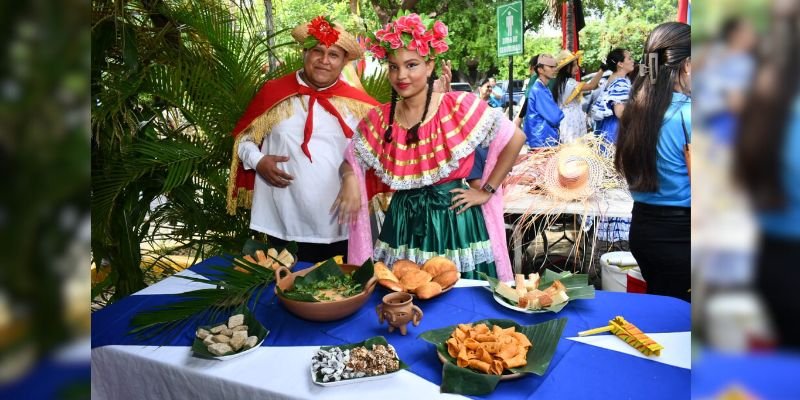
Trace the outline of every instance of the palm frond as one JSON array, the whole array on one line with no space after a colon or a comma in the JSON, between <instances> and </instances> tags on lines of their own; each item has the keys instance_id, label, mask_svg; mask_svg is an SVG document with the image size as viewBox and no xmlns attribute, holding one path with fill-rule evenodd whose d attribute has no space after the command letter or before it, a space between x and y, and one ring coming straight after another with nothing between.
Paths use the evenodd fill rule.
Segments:
<instances>
[{"instance_id":1,"label":"palm frond","mask_svg":"<svg viewBox=\"0 0 800 400\"><path fill-rule=\"evenodd\" d=\"M362 79L362 86L366 92L380 103L388 103L391 99L391 88L386 70L380 69L375 73Z\"/></svg>"}]
</instances>

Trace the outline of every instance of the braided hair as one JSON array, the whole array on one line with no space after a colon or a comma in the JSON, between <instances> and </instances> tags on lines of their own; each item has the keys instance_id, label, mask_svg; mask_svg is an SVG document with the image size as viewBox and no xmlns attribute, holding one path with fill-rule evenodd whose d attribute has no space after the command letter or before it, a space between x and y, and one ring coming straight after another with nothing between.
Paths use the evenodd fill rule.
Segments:
<instances>
[{"instance_id":1,"label":"braided hair","mask_svg":"<svg viewBox=\"0 0 800 400\"><path fill-rule=\"evenodd\" d=\"M419 141L418 131L422 123L426 118L432 97L433 89L433 84L435 79L432 74L427 80L428 85L427 87L426 100L422 117L419 122L418 122L408 130L406 141L407 144L413 144ZM389 120L389 125L384 134L384 139L387 143L392 141L392 126L393 126L396 109L396 105L398 96L396 91L392 88L390 111Z\"/></svg>"},{"instance_id":2,"label":"braided hair","mask_svg":"<svg viewBox=\"0 0 800 400\"><path fill-rule=\"evenodd\" d=\"M395 89L393 87L391 90L391 98L389 118L388 126L384 134L384 139L387 143L391 143L392 139L392 129L394 121L394 117L398 95Z\"/></svg>"}]
</instances>

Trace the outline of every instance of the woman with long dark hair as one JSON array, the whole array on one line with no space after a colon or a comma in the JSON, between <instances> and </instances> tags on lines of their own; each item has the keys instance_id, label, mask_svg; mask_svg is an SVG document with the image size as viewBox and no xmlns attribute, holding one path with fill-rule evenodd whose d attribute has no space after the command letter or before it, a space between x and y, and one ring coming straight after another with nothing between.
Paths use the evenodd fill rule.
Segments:
<instances>
[{"instance_id":1,"label":"woman with long dark hair","mask_svg":"<svg viewBox=\"0 0 800 400\"><path fill-rule=\"evenodd\" d=\"M444 256L456 263L462 277L476 279L479 272L504 279L513 279L505 237L502 207L502 182L511 169L524 141L524 135L497 109L491 108L474 94L464 92L434 93L431 89L431 76L435 66L434 57L446 50L447 28L439 21L426 23L416 14L402 15L375 33L376 42L370 49L377 58L387 61L392 94L391 102L371 110L358 127L340 170L343 185L333 207L341 222L350 222L348 262L357 264L370 257L391 266L399 259L408 259L420 264L435 256ZM375 194L393 190L394 194L377 241L373 239L367 212L367 199ZM481 147L488 149L478 188L468 186L464 181L471 173L476 162L476 154Z\"/></svg>"},{"instance_id":2,"label":"woman with long dark hair","mask_svg":"<svg viewBox=\"0 0 800 400\"><path fill-rule=\"evenodd\" d=\"M558 73L551 89L553 96L564 115L559 128L559 140L563 143L570 143L587 133L587 117L581 106L582 98L582 92L596 89L603 74L602 66L597 72L590 82L579 82L574 78L580 69L579 61L582 56L582 50L574 53L564 48L556 57Z\"/></svg>"},{"instance_id":3,"label":"woman with long dark hair","mask_svg":"<svg viewBox=\"0 0 800 400\"><path fill-rule=\"evenodd\" d=\"M691 192L689 170L685 152L691 140L691 26L682 23L670 22L657 26L650 34L645 46L646 74L637 78L632 88L630 98L620 121L615 160L616 169L625 177L634 200L629 241L631 251L637 262L647 283L647 293L677 297L687 301L691 300L690 230L691 210Z\"/></svg>"},{"instance_id":4,"label":"woman with long dark hair","mask_svg":"<svg viewBox=\"0 0 800 400\"><path fill-rule=\"evenodd\" d=\"M631 89L631 82L628 75L636 68L629 51L617 47L609 53L602 67L603 69L612 71L602 92L591 108L591 115L595 123L595 134L604 136L609 143L616 143L619 119L623 114Z\"/></svg>"},{"instance_id":5,"label":"woman with long dark hair","mask_svg":"<svg viewBox=\"0 0 800 400\"><path fill-rule=\"evenodd\" d=\"M800 314L800 306L796 299L796 286L800 279L797 256L800 245L800 153L800 82L793 78L800 58L800 12L796 3L786 3L786 10L775 10L775 19L771 24L772 32L765 42L771 44L758 57L758 69L751 94L742 111L738 133L734 148L734 175L747 191L756 212L760 232L755 279L755 285L764 300L776 328L780 345L800 348L800 324L797 319Z\"/></svg>"}]
</instances>

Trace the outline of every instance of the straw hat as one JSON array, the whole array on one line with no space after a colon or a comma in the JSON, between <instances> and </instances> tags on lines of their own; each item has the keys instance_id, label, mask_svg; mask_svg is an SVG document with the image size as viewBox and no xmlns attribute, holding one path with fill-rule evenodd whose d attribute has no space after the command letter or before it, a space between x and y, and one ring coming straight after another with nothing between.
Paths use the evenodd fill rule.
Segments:
<instances>
[{"instance_id":1,"label":"straw hat","mask_svg":"<svg viewBox=\"0 0 800 400\"><path fill-rule=\"evenodd\" d=\"M339 46L347 52L347 60L351 61L359 59L363 56L363 51L361 47L358 43L355 37L348 32L338 23L334 23L333 28L339 33L338 38L334 44ZM306 22L299 25L292 30L291 34L294 39L302 46L306 39L309 35L308 31L310 23Z\"/></svg>"},{"instance_id":2,"label":"straw hat","mask_svg":"<svg viewBox=\"0 0 800 400\"><path fill-rule=\"evenodd\" d=\"M583 50L578 50L577 52L573 53L567 49L563 49L556 57L557 64L556 69L559 70L563 67L569 64L573 61L577 59L579 64L583 56Z\"/></svg>"},{"instance_id":3,"label":"straw hat","mask_svg":"<svg viewBox=\"0 0 800 400\"><path fill-rule=\"evenodd\" d=\"M560 200L568 201L585 199L589 197L601 188L604 176L604 166L599 154L580 142L562 145L549 159L545 165L542 186L548 194Z\"/></svg>"}]
</instances>

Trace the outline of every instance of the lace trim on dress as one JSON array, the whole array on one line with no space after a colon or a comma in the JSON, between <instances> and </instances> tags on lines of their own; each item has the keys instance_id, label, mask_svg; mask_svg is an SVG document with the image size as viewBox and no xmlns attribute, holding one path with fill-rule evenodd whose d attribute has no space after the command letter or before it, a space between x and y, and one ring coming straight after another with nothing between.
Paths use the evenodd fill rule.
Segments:
<instances>
[{"instance_id":1,"label":"lace trim on dress","mask_svg":"<svg viewBox=\"0 0 800 400\"><path fill-rule=\"evenodd\" d=\"M460 272L470 272L475 270L477 265L483 263L493 262L494 258L490 241L479 242L471 244L470 248L447 250L442 255L435 252L426 252L419 249L411 249L404 245L397 248L392 248L386 243L378 240L375 247L373 257L374 261L381 261L388 265L393 265L397 260L406 259L421 265L430 258L440 255L452 260L456 265Z\"/></svg>"}]
</instances>

